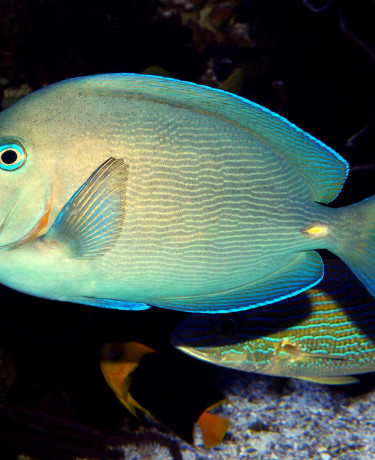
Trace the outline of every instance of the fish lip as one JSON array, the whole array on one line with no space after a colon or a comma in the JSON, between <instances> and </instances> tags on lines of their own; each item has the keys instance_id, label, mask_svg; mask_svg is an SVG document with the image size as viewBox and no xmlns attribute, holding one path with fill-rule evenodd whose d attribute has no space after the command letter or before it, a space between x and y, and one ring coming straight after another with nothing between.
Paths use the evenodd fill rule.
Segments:
<instances>
[{"instance_id":1,"label":"fish lip","mask_svg":"<svg viewBox=\"0 0 375 460\"><path fill-rule=\"evenodd\" d=\"M174 345L178 350L193 358L198 359L201 361L209 363L213 365L221 365L219 360L211 355L210 356L209 349L211 347L195 347L197 348L182 345L178 346Z\"/></svg>"},{"instance_id":2,"label":"fish lip","mask_svg":"<svg viewBox=\"0 0 375 460\"><path fill-rule=\"evenodd\" d=\"M189 345L182 341L177 338L172 338L170 341L171 345L177 349L181 351L190 356L197 357L197 356L202 357L206 356L205 351L210 348L208 347L196 347Z\"/></svg>"},{"instance_id":3,"label":"fish lip","mask_svg":"<svg viewBox=\"0 0 375 460\"><path fill-rule=\"evenodd\" d=\"M48 225L48 221L49 217L52 207L52 184L50 183L44 206L43 214L40 218L27 234L15 241L4 245L0 245L0 251L5 250L13 249L24 243L29 242L39 237L44 228ZM3 229L6 223L16 207L19 201L19 198L13 206L4 220L0 227L0 234Z\"/></svg>"}]
</instances>

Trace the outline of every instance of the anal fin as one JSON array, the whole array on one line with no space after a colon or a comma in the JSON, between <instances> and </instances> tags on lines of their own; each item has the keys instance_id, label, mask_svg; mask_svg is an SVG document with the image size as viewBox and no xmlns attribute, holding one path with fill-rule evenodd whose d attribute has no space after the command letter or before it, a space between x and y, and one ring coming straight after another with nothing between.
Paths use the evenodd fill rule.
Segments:
<instances>
[{"instance_id":1,"label":"anal fin","mask_svg":"<svg viewBox=\"0 0 375 460\"><path fill-rule=\"evenodd\" d=\"M239 311L257 307L276 302L300 293L310 288L319 282L323 276L323 264L319 255L313 251L308 251L295 254L290 256L289 260L283 267L260 279L233 289L210 294L169 298L158 298L150 300L149 304L164 308L170 308L183 311L190 312L215 313Z\"/></svg>"}]
</instances>

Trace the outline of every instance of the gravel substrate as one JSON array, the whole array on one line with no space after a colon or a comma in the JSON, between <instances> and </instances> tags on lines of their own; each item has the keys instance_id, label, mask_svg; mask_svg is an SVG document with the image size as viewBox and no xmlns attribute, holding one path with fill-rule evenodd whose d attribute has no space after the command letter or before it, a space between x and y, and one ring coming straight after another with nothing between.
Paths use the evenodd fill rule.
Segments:
<instances>
[{"instance_id":1,"label":"gravel substrate","mask_svg":"<svg viewBox=\"0 0 375 460\"><path fill-rule=\"evenodd\" d=\"M337 459L344 460L375 459L375 390L367 390L371 385L371 378L374 374L367 376L367 381L352 388L337 388L290 379L279 379L212 368L217 375L217 381L231 403L218 408L216 412L231 419L231 427L223 442L214 449L204 449L199 433L197 433L197 448L194 449L185 443L180 443L181 452L184 460L229 459L273 460L318 459L324 460ZM126 460L136 460L143 458L166 460L173 457L166 448L151 444L147 448L127 447L124 452Z\"/></svg>"}]
</instances>

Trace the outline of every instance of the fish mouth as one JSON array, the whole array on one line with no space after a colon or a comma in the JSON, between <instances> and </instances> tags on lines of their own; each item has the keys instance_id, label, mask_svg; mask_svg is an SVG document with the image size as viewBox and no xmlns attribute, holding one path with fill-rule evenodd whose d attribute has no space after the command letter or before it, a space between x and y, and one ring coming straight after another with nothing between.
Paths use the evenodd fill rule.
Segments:
<instances>
[{"instance_id":1,"label":"fish mouth","mask_svg":"<svg viewBox=\"0 0 375 460\"><path fill-rule=\"evenodd\" d=\"M47 227L50 214L52 207L52 187L50 182L49 188L45 202L44 209L41 217L26 235L15 241L4 245L0 245L0 250L12 249L20 245L34 240L45 233L42 231ZM0 227L0 234L5 226L9 218L12 214L17 206L19 200L17 200L5 218L3 222Z\"/></svg>"},{"instance_id":2,"label":"fish mouth","mask_svg":"<svg viewBox=\"0 0 375 460\"><path fill-rule=\"evenodd\" d=\"M179 345L172 343L175 348L188 355L201 361L207 362L211 364L217 365L221 365L220 359L218 359L212 355L212 348L208 347L198 347L196 348L181 344Z\"/></svg>"},{"instance_id":3,"label":"fish mouth","mask_svg":"<svg viewBox=\"0 0 375 460\"><path fill-rule=\"evenodd\" d=\"M170 342L172 346L188 355L202 359L206 357L210 350L210 347L204 346L200 346L196 343L193 345L189 344L180 337L174 332L171 337Z\"/></svg>"}]
</instances>

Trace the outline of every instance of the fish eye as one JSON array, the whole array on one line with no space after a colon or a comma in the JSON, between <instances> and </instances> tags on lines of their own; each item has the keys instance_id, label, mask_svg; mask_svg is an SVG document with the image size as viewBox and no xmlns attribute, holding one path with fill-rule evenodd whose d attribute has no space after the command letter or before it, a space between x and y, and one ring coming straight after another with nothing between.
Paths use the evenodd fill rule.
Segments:
<instances>
[{"instance_id":1,"label":"fish eye","mask_svg":"<svg viewBox=\"0 0 375 460\"><path fill-rule=\"evenodd\" d=\"M123 356L123 352L121 344L114 342L109 345L107 357L112 361L118 361Z\"/></svg>"},{"instance_id":2,"label":"fish eye","mask_svg":"<svg viewBox=\"0 0 375 460\"><path fill-rule=\"evenodd\" d=\"M226 317L222 315L220 315L216 321L214 326L215 332L216 332L224 336L232 335L236 333L238 328L238 326L236 318L232 316Z\"/></svg>"},{"instance_id":3,"label":"fish eye","mask_svg":"<svg viewBox=\"0 0 375 460\"><path fill-rule=\"evenodd\" d=\"M0 168L9 171L14 170L20 168L24 163L26 159L26 155L24 149L19 145L15 143L8 143L0 146Z\"/></svg>"}]
</instances>

